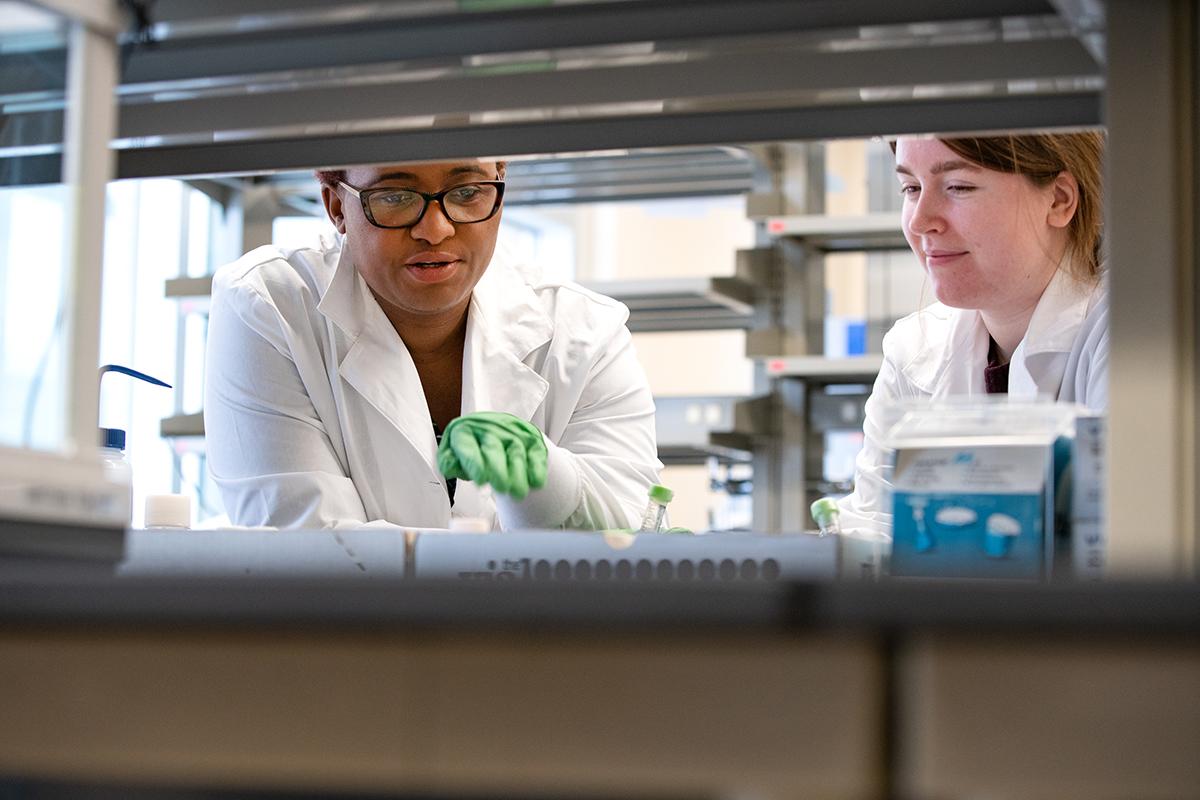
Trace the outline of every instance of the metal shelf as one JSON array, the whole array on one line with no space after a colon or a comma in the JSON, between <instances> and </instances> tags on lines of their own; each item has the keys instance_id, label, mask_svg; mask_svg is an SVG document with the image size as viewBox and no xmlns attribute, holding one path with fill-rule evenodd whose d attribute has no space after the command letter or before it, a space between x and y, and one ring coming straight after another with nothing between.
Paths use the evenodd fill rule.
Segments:
<instances>
[{"instance_id":1,"label":"metal shelf","mask_svg":"<svg viewBox=\"0 0 1200 800\"><path fill-rule=\"evenodd\" d=\"M733 277L699 277L599 282L584 282L586 287L624 303L630 310L629 329L634 332L731 329L747 329L756 321L755 287L747 281Z\"/></svg>"},{"instance_id":2,"label":"metal shelf","mask_svg":"<svg viewBox=\"0 0 1200 800\"><path fill-rule=\"evenodd\" d=\"M724 461L748 461L751 456L750 438L733 432L735 405L744 398L718 396L655 397L659 457L665 464L703 464L712 456ZM190 437L201 437L205 434L203 412L163 418L160 425L160 435L165 438Z\"/></svg>"},{"instance_id":3,"label":"metal shelf","mask_svg":"<svg viewBox=\"0 0 1200 800\"><path fill-rule=\"evenodd\" d=\"M186 437L195 436L200 437L204 436L204 428L203 411L192 414L186 414L163 418L160 424L160 434L163 438Z\"/></svg>"},{"instance_id":4,"label":"metal shelf","mask_svg":"<svg viewBox=\"0 0 1200 800\"><path fill-rule=\"evenodd\" d=\"M1079 29L1061 1L1045 0L916 0L909 2L798 3L793 0L647 0L556 4L495 9L488 6L420 9L400 1L372 3L370 17L300 1L220 4L183 0L150 8L154 46L127 46L117 98L116 175L121 178L246 173L389 161L522 154L928 132L933 119L942 133L1022 126L1035 128L1102 124L1105 70L1096 57L1103 28ZM66 53L60 44L43 51L0 56L0 90L16 100L9 157L30 163L11 172L21 182L57 180Z\"/></svg>"},{"instance_id":5,"label":"metal shelf","mask_svg":"<svg viewBox=\"0 0 1200 800\"><path fill-rule=\"evenodd\" d=\"M505 208L568 204L734 195L745 195L753 190L759 166L754 156L745 148L730 146L690 147L510 158L506 173ZM279 202L297 206L319 216L324 216L319 185L310 170L251 177L242 186L265 187L275 192ZM205 188L223 205L238 187L237 178L221 182L193 180L192 185Z\"/></svg>"},{"instance_id":6,"label":"metal shelf","mask_svg":"<svg viewBox=\"0 0 1200 800\"><path fill-rule=\"evenodd\" d=\"M734 432L736 405L747 398L732 396L667 396L655 398L656 414L656 433L660 460L669 465L705 463L711 456L723 461L750 461L752 446L750 437Z\"/></svg>"},{"instance_id":7,"label":"metal shelf","mask_svg":"<svg viewBox=\"0 0 1200 800\"><path fill-rule=\"evenodd\" d=\"M211 297L213 274L197 277L182 277L165 280L164 296L170 298Z\"/></svg>"},{"instance_id":8,"label":"metal shelf","mask_svg":"<svg viewBox=\"0 0 1200 800\"><path fill-rule=\"evenodd\" d=\"M828 252L855 252L877 250L908 249L902 230L901 215L895 212L885 212L851 216L805 215L770 217L766 219L767 232L773 236L799 238L806 243Z\"/></svg>"},{"instance_id":9,"label":"metal shelf","mask_svg":"<svg viewBox=\"0 0 1200 800\"><path fill-rule=\"evenodd\" d=\"M584 282L586 287L624 303L631 310L628 326L632 332L731 329L747 329L755 322L754 286L746 281L732 277L699 277L602 282ZM164 295L169 298L204 298L211 295L213 276L168 279L165 283Z\"/></svg>"},{"instance_id":10,"label":"metal shelf","mask_svg":"<svg viewBox=\"0 0 1200 800\"><path fill-rule=\"evenodd\" d=\"M756 361L762 363L767 374L772 377L800 378L816 382L835 383L849 383L860 379L865 382L873 382L882 364L882 354L863 355L840 358L828 358L821 356L795 356L756 358Z\"/></svg>"}]
</instances>

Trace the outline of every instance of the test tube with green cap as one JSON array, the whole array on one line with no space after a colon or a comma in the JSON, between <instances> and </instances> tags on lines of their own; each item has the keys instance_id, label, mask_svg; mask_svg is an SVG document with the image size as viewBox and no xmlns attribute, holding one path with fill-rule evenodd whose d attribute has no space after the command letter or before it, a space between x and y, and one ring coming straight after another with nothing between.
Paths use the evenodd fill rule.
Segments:
<instances>
[{"instance_id":1,"label":"test tube with green cap","mask_svg":"<svg viewBox=\"0 0 1200 800\"><path fill-rule=\"evenodd\" d=\"M660 532L665 518L667 504L673 499L673 491L663 485L653 484L648 491L648 502L640 523L639 532Z\"/></svg>"},{"instance_id":2,"label":"test tube with green cap","mask_svg":"<svg viewBox=\"0 0 1200 800\"><path fill-rule=\"evenodd\" d=\"M833 499L827 497L818 499L812 504L810 509L812 518L819 528L821 536L841 533L839 514L839 508Z\"/></svg>"}]
</instances>

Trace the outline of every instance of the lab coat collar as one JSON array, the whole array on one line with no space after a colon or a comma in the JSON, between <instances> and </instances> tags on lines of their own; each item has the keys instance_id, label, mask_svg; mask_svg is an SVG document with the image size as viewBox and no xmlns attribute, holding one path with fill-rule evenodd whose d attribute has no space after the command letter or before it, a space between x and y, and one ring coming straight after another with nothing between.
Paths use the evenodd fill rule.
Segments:
<instances>
[{"instance_id":1,"label":"lab coat collar","mask_svg":"<svg viewBox=\"0 0 1200 800\"><path fill-rule=\"evenodd\" d=\"M972 393L983 386L982 369L978 370L978 388L975 380L970 374L970 365L978 362L982 350L982 358L986 360L988 337L978 311L954 309L935 302L915 315L919 343L909 361L901 366L901 370L910 381L924 392L933 395L938 393L939 388L954 393Z\"/></svg>"},{"instance_id":2,"label":"lab coat collar","mask_svg":"<svg viewBox=\"0 0 1200 800\"><path fill-rule=\"evenodd\" d=\"M328 287L317 308L325 318L342 331L345 337L334 355L338 375L343 379L395 427L422 457L438 480L442 479L436 464L436 440L428 407L420 388L420 378L411 355L353 263L352 253L343 239L338 261Z\"/></svg>"},{"instance_id":3,"label":"lab coat collar","mask_svg":"<svg viewBox=\"0 0 1200 800\"><path fill-rule=\"evenodd\" d=\"M540 406L549 388L549 383L524 361L530 354L551 340L554 327L535 290L504 250L499 246L491 264L473 293L468 320L464 358L463 413L485 410L504 411L528 421Z\"/></svg>"},{"instance_id":4,"label":"lab coat collar","mask_svg":"<svg viewBox=\"0 0 1200 800\"><path fill-rule=\"evenodd\" d=\"M1070 274L1069 265L1063 264L1051 279L1034 310L1027 333L1010 358L1009 393L1022 396L1058 395L1068 356L1095 294L1096 281L1080 281ZM919 312L916 321L924 343L901 369L910 381L927 393L981 394L985 392L983 370L986 363L990 338L978 310L950 308L938 303Z\"/></svg>"},{"instance_id":5,"label":"lab coat collar","mask_svg":"<svg viewBox=\"0 0 1200 800\"><path fill-rule=\"evenodd\" d=\"M1072 348L1079 329L1085 319L1096 285L1096 281L1081 281L1069 274L1069 267L1065 264L1056 271L1042 295L1031 318L1027 332L1018 347L1026 358L1042 353L1069 352Z\"/></svg>"},{"instance_id":6,"label":"lab coat collar","mask_svg":"<svg viewBox=\"0 0 1200 800\"><path fill-rule=\"evenodd\" d=\"M1058 398L1070 353L1092 302L1097 284L1096 280L1081 281L1071 276L1065 266L1059 269L1046 288L1034 312L1026 335L1013 353L1009 373L1009 394L1016 397L1031 398L1039 396Z\"/></svg>"},{"instance_id":7,"label":"lab coat collar","mask_svg":"<svg viewBox=\"0 0 1200 800\"><path fill-rule=\"evenodd\" d=\"M370 305L378 305L354 265L346 240L342 237L338 245L326 252L326 259L337 258L332 277L318 305L318 311L343 331L352 341L358 338L368 318L367 309Z\"/></svg>"},{"instance_id":8,"label":"lab coat collar","mask_svg":"<svg viewBox=\"0 0 1200 800\"><path fill-rule=\"evenodd\" d=\"M552 338L553 322L540 303L536 293L507 251L498 245L492 261L474 290L468 320L468 331L473 325L497 334L493 343L520 360ZM378 309L378 303L354 266L350 249L343 238L330 284L318 305L318 310L353 340L363 333L371 308Z\"/></svg>"}]
</instances>

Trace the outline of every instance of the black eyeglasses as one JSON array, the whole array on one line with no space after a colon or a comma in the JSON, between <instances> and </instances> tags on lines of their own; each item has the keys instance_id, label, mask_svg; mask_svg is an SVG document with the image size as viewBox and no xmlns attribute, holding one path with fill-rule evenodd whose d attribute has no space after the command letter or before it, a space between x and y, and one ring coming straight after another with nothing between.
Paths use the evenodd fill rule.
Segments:
<instances>
[{"instance_id":1,"label":"black eyeglasses","mask_svg":"<svg viewBox=\"0 0 1200 800\"><path fill-rule=\"evenodd\" d=\"M499 180L491 181L479 181L453 186L435 193L425 193L413 189L393 188L360 189L342 181L338 184L358 197L368 221L380 228L407 228L418 224L423 217L430 202L437 201L448 220L457 223L475 223L489 220L499 210L503 196L505 183Z\"/></svg>"}]
</instances>

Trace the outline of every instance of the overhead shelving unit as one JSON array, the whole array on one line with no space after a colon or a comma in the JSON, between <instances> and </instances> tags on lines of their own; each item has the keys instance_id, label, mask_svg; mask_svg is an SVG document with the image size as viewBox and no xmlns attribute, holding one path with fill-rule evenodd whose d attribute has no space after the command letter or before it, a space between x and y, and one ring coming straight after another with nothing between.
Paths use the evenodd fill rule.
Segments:
<instances>
[{"instance_id":1,"label":"overhead shelving unit","mask_svg":"<svg viewBox=\"0 0 1200 800\"><path fill-rule=\"evenodd\" d=\"M772 286L770 323L752 332L747 341L748 353L771 388L770 396L744 402L736 432L754 442L754 526L775 532L811 528L810 504L821 496L845 494L851 485L825 479L824 458L827 434L834 431L861 430L866 399L882 364L880 354L836 358L825 357L826 281L827 255L907 249L898 212L882 212L849 216L808 213L760 217L761 229L773 244L747 255ZM820 161L803 152L798 153L810 191L801 200L809 212L824 208L825 173ZM766 205L779 204L768 196Z\"/></svg>"},{"instance_id":2,"label":"overhead shelving unit","mask_svg":"<svg viewBox=\"0 0 1200 800\"><path fill-rule=\"evenodd\" d=\"M768 0L605 0L544 4L466 4L251 2L233 4L164 0L147 6L148 25L125 36L116 152L118 177L176 176L263 172L406 159L550 153L826 138L939 130L1096 125L1102 121L1103 69L1089 48L1103 21L1069 8L1080 4L1039 0L913 0L907 3ZM52 48L0 56L0 81L10 122L0 140L0 156L21 161L23 180L57 180L64 73L44 67L65 61L65 51Z\"/></svg>"}]
</instances>

